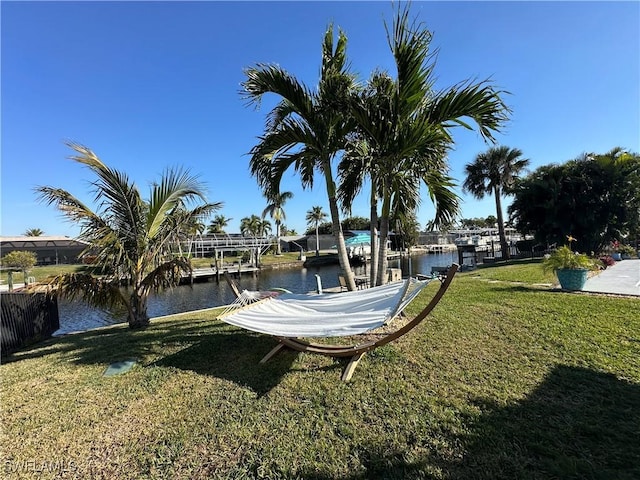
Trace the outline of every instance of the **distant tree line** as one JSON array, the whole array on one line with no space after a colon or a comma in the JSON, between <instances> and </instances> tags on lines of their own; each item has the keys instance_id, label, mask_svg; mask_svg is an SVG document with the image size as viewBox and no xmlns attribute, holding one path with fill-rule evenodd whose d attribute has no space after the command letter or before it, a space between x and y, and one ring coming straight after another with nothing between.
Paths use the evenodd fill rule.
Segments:
<instances>
[{"instance_id":1,"label":"distant tree line","mask_svg":"<svg viewBox=\"0 0 640 480\"><path fill-rule=\"evenodd\" d=\"M343 231L346 230L369 230L371 223L370 219L358 216L344 218L340 223ZM318 234L323 235L332 234L332 222L323 222L318 225ZM305 235L315 235L315 226L311 226L305 231Z\"/></svg>"},{"instance_id":2,"label":"distant tree line","mask_svg":"<svg viewBox=\"0 0 640 480\"><path fill-rule=\"evenodd\" d=\"M497 224L497 219L494 215L490 215L484 218L479 217L469 218L461 218L458 223L458 227L465 229L495 228Z\"/></svg>"}]
</instances>

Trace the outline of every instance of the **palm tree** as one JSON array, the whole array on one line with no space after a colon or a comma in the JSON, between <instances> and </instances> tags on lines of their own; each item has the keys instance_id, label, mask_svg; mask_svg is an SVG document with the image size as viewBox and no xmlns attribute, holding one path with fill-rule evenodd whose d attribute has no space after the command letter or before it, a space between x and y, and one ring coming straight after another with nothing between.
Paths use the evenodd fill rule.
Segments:
<instances>
[{"instance_id":1,"label":"palm tree","mask_svg":"<svg viewBox=\"0 0 640 480\"><path fill-rule=\"evenodd\" d=\"M316 257L320 256L319 255L319 224L327 218L327 214L322 211L322 206L313 206L307 213L305 218L309 226L313 225L315 227L316 245Z\"/></svg>"},{"instance_id":2,"label":"palm tree","mask_svg":"<svg viewBox=\"0 0 640 480\"><path fill-rule=\"evenodd\" d=\"M254 214L249 217L245 217L241 219L240 229L243 236L262 237L266 237L271 230L271 224L262 218ZM255 262L256 266L259 265L260 259L260 250L255 248L255 253L252 249L252 258L255 258Z\"/></svg>"},{"instance_id":3,"label":"palm tree","mask_svg":"<svg viewBox=\"0 0 640 480\"><path fill-rule=\"evenodd\" d=\"M293 193L289 191L285 192L272 194L270 200L271 203L262 211L262 218L264 218L268 213L274 221L276 226L276 240L277 244L276 249L276 254L281 256L280 233L281 222L286 219L286 216L283 207L287 200L293 198Z\"/></svg>"},{"instance_id":4,"label":"palm tree","mask_svg":"<svg viewBox=\"0 0 640 480\"><path fill-rule=\"evenodd\" d=\"M420 24L408 24L409 6L398 10L391 31L387 27L387 36L395 61L397 76L394 81L386 72L374 72L362 94L354 98L351 111L358 125L357 143L348 149L339 168L342 181L341 202L348 205L362 187L363 178L367 175L371 182L371 210L372 240L376 239L372 228L376 225L377 205L381 201L379 247L376 283L384 283L387 269L387 239L389 231L389 220L392 215L410 215L420 202L419 189L422 182L426 185L431 199L437 206L433 226L452 222L459 209L459 200L453 191L454 183L448 172L446 156L454 141L449 130L456 125L473 128L462 119L472 118L484 140L493 141L493 135L507 118L508 109L501 99L499 92L486 82L475 83L466 81L442 91L435 91L433 73L435 66L434 56L430 52L431 33Z\"/></svg>"},{"instance_id":5,"label":"palm tree","mask_svg":"<svg viewBox=\"0 0 640 480\"><path fill-rule=\"evenodd\" d=\"M271 230L271 223L254 214L249 217L245 217L241 219L240 229L242 234L246 236L263 237L267 235Z\"/></svg>"},{"instance_id":6,"label":"palm tree","mask_svg":"<svg viewBox=\"0 0 640 480\"><path fill-rule=\"evenodd\" d=\"M191 250L194 244L195 239L199 236L201 237L204 232L206 228L204 223L201 218L193 217L186 221L181 230L183 234L185 241L188 241L189 246L188 255L190 258L192 253ZM182 242L178 242L180 256L182 256L182 250L180 246ZM195 253L196 258L197 256L197 247Z\"/></svg>"},{"instance_id":7,"label":"palm tree","mask_svg":"<svg viewBox=\"0 0 640 480\"><path fill-rule=\"evenodd\" d=\"M42 236L45 233L39 228L30 228L25 231L23 235L25 236L32 237Z\"/></svg>"},{"instance_id":8,"label":"palm tree","mask_svg":"<svg viewBox=\"0 0 640 480\"><path fill-rule=\"evenodd\" d=\"M121 304L126 308L130 328L139 328L148 325L147 300L150 292L178 283L182 273L192 271L188 259L172 254L171 247L189 234L195 220L207 216L220 207L221 203L206 203L201 183L186 170L166 170L159 181L152 184L150 198L146 200L142 198L136 185L122 172L108 167L88 148L76 143L67 143L75 152L71 159L88 167L98 178L93 182L95 197L100 202L94 211L66 190L48 186L36 187L40 200L57 207L68 220L81 226L79 238L89 243L89 249L97 255L95 264L101 275L97 277L90 274L62 274L53 280L58 295L70 298L79 297L95 307ZM123 281L128 283L129 289L120 288Z\"/></svg>"},{"instance_id":9,"label":"palm tree","mask_svg":"<svg viewBox=\"0 0 640 480\"><path fill-rule=\"evenodd\" d=\"M228 218L221 214L214 216L213 220L210 223L207 229L207 234L214 234L225 233L224 228L227 227L232 218Z\"/></svg>"},{"instance_id":10,"label":"palm tree","mask_svg":"<svg viewBox=\"0 0 640 480\"><path fill-rule=\"evenodd\" d=\"M521 158L522 154L521 150L504 146L491 147L487 152L478 154L473 162L465 166L466 178L463 185L463 190L472 194L475 198L480 199L484 198L485 194L494 195L496 204L497 222L503 259L510 259L510 254L505 234L502 208L501 203L501 195L511 187L518 176L529 165L529 160Z\"/></svg>"},{"instance_id":11,"label":"palm tree","mask_svg":"<svg viewBox=\"0 0 640 480\"><path fill-rule=\"evenodd\" d=\"M273 93L281 97L281 102L268 114L265 132L259 139L258 144L251 149L250 170L266 194L278 191L283 174L291 167L300 173L303 187L313 187L314 174L317 170L324 178L332 223L332 231L336 239L340 264L350 290L355 290L355 280L350 266L341 226L336 193L337 189L332 172L332 161L338 153L344 149L347 136L353 129L348 112L349 98L355 88L354 76L347 71L346 52L347 37L340 30L337 42L334 47L333 25L329 25L325 34L322 49L322 62L320 78L317 91L313 91L279 66L260 64L244 70L247 78L243 84L244 96L250 103L259 104L264 94Z\"/></svg>"}]
</instances>

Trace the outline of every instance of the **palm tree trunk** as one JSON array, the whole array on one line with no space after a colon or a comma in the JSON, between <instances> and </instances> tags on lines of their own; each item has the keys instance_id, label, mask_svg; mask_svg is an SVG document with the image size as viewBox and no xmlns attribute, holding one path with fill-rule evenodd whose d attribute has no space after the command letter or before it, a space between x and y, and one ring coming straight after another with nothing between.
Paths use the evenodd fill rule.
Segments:
<instances>
[{"instance_id":1,"label":"palm tree trunk","mask_svg":"<svg viewBox=\"0 0 640 480\"><path fill-rule=\"evenodd\" d=\"M505 233L503 215L501 205L500 190L497 186L494 190L495 200L496 202L497 220L501 247L502 257L503 260L508 260L510 256L509 246L508 246Z\"/></svg>"},{"instance_id":2,"label":"palm tree trunk","mask_svg":"<svg viewBox=\"0 0 640 480\"><path fill-rule=\"evenodd\" d=\"M388 256L387 241L389 230L389 217L382 214L380 218L380 230L378 263L377 280L377 285L383 285L387 283Z\"/></svg>"},{"instance_id":3,"label":"palm tree trunk","mask_svg":"<svg viewBox=\"0 0 640 480\"><path fill-rule=\"evenodd\" d=\"M344 274L348 290L352 291L356 290L355 278L351 268L342 230L340 224L337 203L335 197L329 199L329 203L332 220L332 229L336 242L340 266Z\"/></svg>"},{"instance_id":4,"label":"palm tree trunk","mask_svg":"<svg viewBox=\"0 0 640 480\"><path fill-rule=\"evenodd\" d=\"M375 192L376 189L373 181L372 181L370 205L371 208L370 213L370 241L371 247L370 257L371 261L370 270L370 286L373 287L377 285L376 278L377 280L378 256L378 247L379 249L377 234L377 225L378 221L377 210L377 196Z\"/></svg>"},{"instance_id":5,"label":"palm tree trunk","mask_svg":"<svg viewBox=\"0 0 640 480\"><path fill-rule=\"evenodd\" d=\"M383 200L380 218L380 227L379 250L378 262L377 283L379 285L383 285L387 283L387 276L386 274L388 266L387 237L388 239L389 229L390 199L388 193L390 189L388 184L388 180L385 179L383 189Z\"/></svg>"},{"instance_id":6,"label":"palm tree trunk","mask_svg":"<svg viewBox=\"0 0 640 480\"><path fill-rule=\"evenodd\" d=\"M335 238L338 252L338 257L341 269L344 274L348 290L352 291L356 290L355 278L349 262L348 255L340 222L338 206L336 196L336 189L335 184L331 176L331 168L330 164L327 160L323 165L323 169L325 177L329 205L332 222L332 232Z\"/></svg>"},{"instance_id":7,"label":"palm tree trunk","mask_svg":"<svg viewBox=\"0 0 640 480\"><path fill-rule=\"evenodd\" d=\"M316 257L319 257L319 224L317 220L315 223L316 242Z\"/></svg>"},{"instance_id":8,"label":"palm tree trunk","mask_svg":"<svg viewBox=\"0 0 640 480\"><path fill-rule=\"evenodd\" d=\"M138 329L147 327L149 324L149 317L147 313L147 302L148 294L140 287L136 287L131 294L129 308L128 321L130 329Z\"/></svg>"},{"instance_id":9,"label":"palm tree trunk","mask_svg":"<svg viewBox=\"0 0 640 480\"><path fill-rule=\"evenodd\" d=\"M280 236L280 221L276 221L276 239L277 243L276 250L276 255L281 255Z\"/></svg>"}]
</instances>

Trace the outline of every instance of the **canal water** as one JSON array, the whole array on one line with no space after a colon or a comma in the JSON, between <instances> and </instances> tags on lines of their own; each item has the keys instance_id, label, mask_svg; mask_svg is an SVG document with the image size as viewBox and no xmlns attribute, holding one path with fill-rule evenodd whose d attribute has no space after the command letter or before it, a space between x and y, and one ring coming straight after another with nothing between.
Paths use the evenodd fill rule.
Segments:
<instances>
[{"instance_id":1,"label":"canal water","mask_svg":"<svg viewBox=\"0 0 640 480\"><path fill-rule=\"evenodd\" d=\"M148 302L148 315L154 317L226 305L235 299L226 281L211 281L176 287L151 296ZM319 267L264 270L255 275L250 274L242 275L239 281L243 289L252 290L264 290L277 287L287 289L295 293L305 293L317 290L316 274L320 277L323 288L338 287L339 264ZM71 302L59 300L60 329L53 335L58 335L126 322L126 311L117 309L107 310L93 308L77 301ZM432 266L447 266L457 261L457 252L440 254L422 254L389 261L390 268L401 268L404 276L420 274L430 275ZM368 264L354 268L356 276L368 274Z\"/></svg>"}]
</instances>

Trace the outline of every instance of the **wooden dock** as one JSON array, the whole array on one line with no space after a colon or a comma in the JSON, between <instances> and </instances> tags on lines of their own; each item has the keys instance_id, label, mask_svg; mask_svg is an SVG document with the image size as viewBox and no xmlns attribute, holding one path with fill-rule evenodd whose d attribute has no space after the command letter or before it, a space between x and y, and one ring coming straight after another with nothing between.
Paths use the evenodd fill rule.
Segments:
<instances>
[{"instance_id":1,"label":"wooden dock","mask_svg":"<svg viewBox=\"0 0 640 480\"><path fill-rule=\"evenodd\" d=\"M240 277L244 274L249 274L254 275L260 269L251 265L244 265L234 264L232 265L227 265L221 266L218 270L214 267L208 268L194 268L192 272L191 276L185 275L183 278L183 283L192 282L206 282L213 278L218 282L225 272L232 276Z\"/></svg>"}]
</instances>

